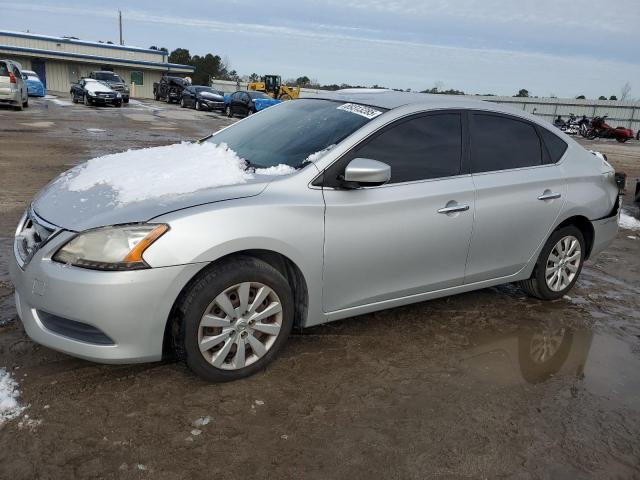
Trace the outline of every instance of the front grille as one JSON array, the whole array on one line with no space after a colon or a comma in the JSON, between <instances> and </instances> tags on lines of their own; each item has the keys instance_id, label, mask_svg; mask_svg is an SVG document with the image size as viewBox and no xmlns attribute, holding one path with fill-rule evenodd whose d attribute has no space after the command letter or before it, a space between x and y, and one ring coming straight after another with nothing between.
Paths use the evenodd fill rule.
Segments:
<instances>
[{"instance_id":1,"label":"front grille","mask_svg":"<svg viewBox=\"0 0 640 480\"><path fill-rule=\"evenodd\" d=\"M101 98L112 98L114 95L111 93L98 93L97 96Z\"/></svg>"},{"instance_id":2,"label":"front grille","mask_svg":"<svg viewBox=\"0 0 640 480\"><path fill-rule=\"evenodd\" d=\"M15 239L14 247L17 258L21 266L25 266L39 249L53 236L59 231L56 227L39 218L32 209L29 209L19 227Z\"/></svg>"},{"instance_id":3,"label":"front grille","mask_svg":"<svg viewBox=\"0 0 640 480\"><path fill-rule=\"evenodd\" d=\"M125 91L125 86L123 85L115 85L111 86L111 88L116 91L121 92Z\"/></svg>"}]
</instances>

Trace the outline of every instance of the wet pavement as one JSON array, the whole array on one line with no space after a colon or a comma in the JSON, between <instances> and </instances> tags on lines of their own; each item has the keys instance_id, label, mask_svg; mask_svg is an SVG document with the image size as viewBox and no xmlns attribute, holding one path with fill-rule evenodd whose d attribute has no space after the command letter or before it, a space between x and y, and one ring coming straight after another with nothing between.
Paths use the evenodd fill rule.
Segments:
<instances>
[{"instance_id":1,"label":"wet pavement","mask_svg":"<svg viewBox=\"0 0 640 480\"><path fill-rule=\"evenodd\" d=\"M243 381L210 386L192 375L183 365L170 362L135 366L103 366L75 359L34 344L25 336L12 303L12 288L7 271L15 223L35 192L57 173L78 162L107 153L198 138L230 122L216 114L188 111L154 102L104 109L39 100L26 112L0 111L0 362L19 384L24 415L0 426L0 478L231 478L525 478L639 478L640 470L640 231L621 230L616 241L594 261L588 262L575 289L567 297L550 303L531 299L512 284L371 314L317 327L293 335L280 357L264 372ZM608 154L611 162L634 178L640 176L640 143L621 145L603 141L589 144Z\"/></svg>"}]
</instances>

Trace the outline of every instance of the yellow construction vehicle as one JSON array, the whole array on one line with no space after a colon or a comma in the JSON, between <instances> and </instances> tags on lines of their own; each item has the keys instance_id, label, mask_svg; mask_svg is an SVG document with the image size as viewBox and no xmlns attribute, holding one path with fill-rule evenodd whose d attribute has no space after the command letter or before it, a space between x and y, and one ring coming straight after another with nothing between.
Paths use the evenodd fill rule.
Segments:
<instances>
[{"instance_id":1,"label":"yellow construction vehicle","mask_svg":"<svg viewBox=\"0 0 640 480\"><path fill-rule=\"evenodd\" d=\"M299 98L300 88L299 86L294 87L290 87L286 85L282 85L281 77L277 75L264 75L259 82L252 82L247 85L248 90L264 92L265 93L276 99L287 100L295 99Z\"/></svg>"}]
</instances>

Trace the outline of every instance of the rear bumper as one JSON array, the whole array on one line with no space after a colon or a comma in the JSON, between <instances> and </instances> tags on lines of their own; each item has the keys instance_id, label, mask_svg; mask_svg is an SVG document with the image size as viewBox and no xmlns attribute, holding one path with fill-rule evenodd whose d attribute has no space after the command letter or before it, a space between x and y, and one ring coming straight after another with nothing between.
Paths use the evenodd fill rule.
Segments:
<instances>
[{"instance_id":1,"label":"rear bumper","mask_svg":"<svg viewBox=\"0 0 640 480\"><path fill-rule=\"evenodd\" d=\"M16 89L17 90L13 90L6 88L0 88L0 103L19 104L22 100L20 97L20 91Z\"/></svg>"},{"instance_id":2,"label":"rear bumper","mask_svg":"<svg viewBox=\"0 0 640 480\"><path fill-rule=\"evenodd\" d=\"M594 239L593 246L590 253L589 258L592 259L594 258L611 244L616 237L618 232L618 222L620 213L620 209L618 209L615 215L591 222L594 229Z\"/></svg>"}]
</instances>

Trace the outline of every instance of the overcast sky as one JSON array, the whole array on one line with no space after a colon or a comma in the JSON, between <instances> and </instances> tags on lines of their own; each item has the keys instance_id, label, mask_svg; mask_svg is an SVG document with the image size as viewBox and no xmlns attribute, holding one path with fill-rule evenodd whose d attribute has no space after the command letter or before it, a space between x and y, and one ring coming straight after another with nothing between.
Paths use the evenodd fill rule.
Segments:
<instances>
[{"instance_id":1,"label":"overcast sky","mask_svg":"<svg viewBox=\"0 0 640 480\"><path fill-rule=\"evenodd\" d=\"M436 82L471 93L515 94L520 88L527 88L533 96L574 96L581 94L591 97L618 95L627 80L632 86L631 97L640 98L640 11L637 0L582 0L578 2L550 0L319 0L312 2L285 0L215 0L138 0L121 4L95 0L74 1L24 0L6 2L0 1L0 29L23 31L51 35L71 35L87 40L118 40L117 9L123 10L125 44L147 47L156 45L168 48L185 47L193 54L213 53L229 57L232 68L243 74L277 73L286 78L306 75L323 83L345 83L419 89L431 88Z\"/></svg>"}]
</instances>

